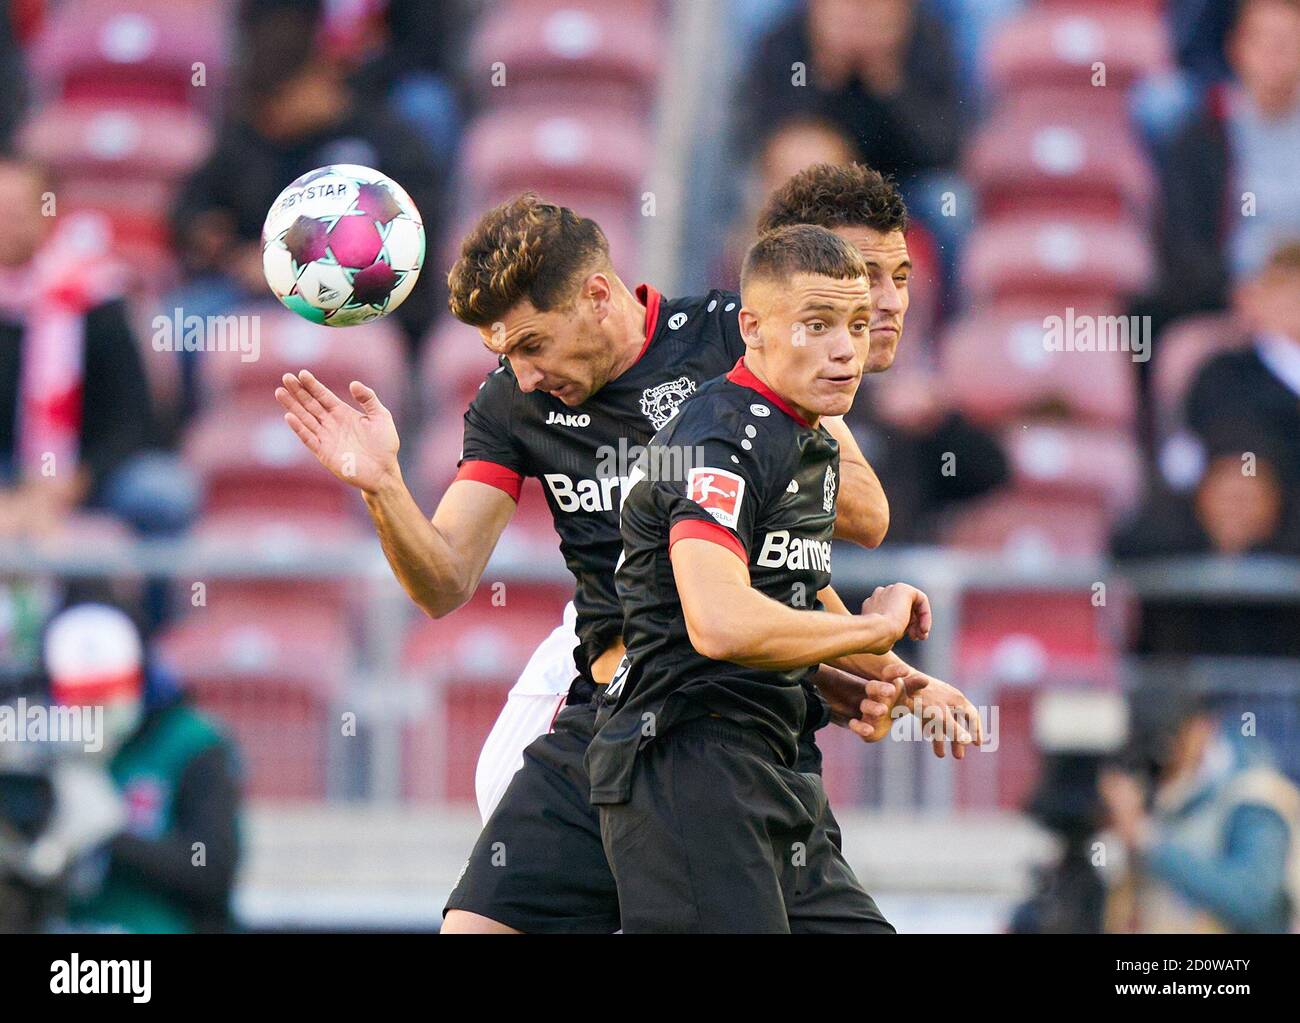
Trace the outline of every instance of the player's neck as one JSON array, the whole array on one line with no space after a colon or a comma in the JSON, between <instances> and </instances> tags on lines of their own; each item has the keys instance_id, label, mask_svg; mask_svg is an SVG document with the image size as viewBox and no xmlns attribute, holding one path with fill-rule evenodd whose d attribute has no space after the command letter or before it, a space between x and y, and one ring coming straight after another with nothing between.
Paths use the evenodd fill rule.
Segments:
<instances>
[{"instance_id":1,"label":"player's neck","mask_svg":"<svg viewBox=\"0 0 1300 1023\"><path fill-rule=\"evenodd\" d=\"M766 386L772 393L776 395L804 421L813 429L817 429L820 422L820 415L802 407L779 391L772 383L767 374L762 358L761 352L750 350L744 355L745 367Z\"/></svg>"},{"instance_id":2,"label":"player's neck","mask_svg":"<svg viewBox=\"0 0 1300 1023\"><path fill-rule=\"evenodd\" d=\"M617 319L616 334L618 338L616 357L611 370L610 380L615 379L628 370L638 359L645 346L648 310L622 282L618 280L617 285L614 315Z\"/></svg>"}]
</instances>

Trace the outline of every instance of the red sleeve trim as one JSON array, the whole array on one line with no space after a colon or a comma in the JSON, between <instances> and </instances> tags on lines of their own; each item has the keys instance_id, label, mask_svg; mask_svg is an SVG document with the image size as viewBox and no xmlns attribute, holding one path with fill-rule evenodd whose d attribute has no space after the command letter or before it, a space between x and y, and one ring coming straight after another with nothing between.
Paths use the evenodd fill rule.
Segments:
<instances>
[{"instance_id":1,"label":"red sleeve trim","mask_svg":"<svg viewBox=\"0 0 1300 1023\"><path fill-rule=\"evenodd\" d=\"M670 528L669 549L670 553L673 544L682 539L700 539L712 542L728 548L748 566L748 555L738 537L728 529L717 523L694 519L690 519L677 522Z\"/></svg>"},{"instance_id":2,"label":"red sleeve trim","mask_svg":"<svg viewBox=\"0 0 1300 1023\"><path fill-rule=\"evenodd\" d=\"M480 460L466 460L461 465L454 480L471 480L488 484L501 490L518 503L524 478L518 472L493 462Z\"/></svg>"}]
</instances>

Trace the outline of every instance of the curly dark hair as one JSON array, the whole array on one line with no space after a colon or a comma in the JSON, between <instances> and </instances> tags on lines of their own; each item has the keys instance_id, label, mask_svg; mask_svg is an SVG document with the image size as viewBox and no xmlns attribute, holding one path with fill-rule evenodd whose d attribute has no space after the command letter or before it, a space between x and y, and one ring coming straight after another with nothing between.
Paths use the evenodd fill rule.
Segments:
<instances>
[{"instance_id":1,"label":"curly dark hair","mask_svg":"<svg viewBox=\"0 0 1300 1023\"><path fill-rule=\"evenodd\" d=\"M576 289L586 274L611 268L608 242L599 225L569 208L546 202L530 191L489 210L463 239L460 256L448 274L449 305L454 317L472 326L485 326L498 319L519 302L527 298L541 312L568 305L576 296Z\"/></svg>"},{"instance_id":2,"label":"curly dark hair","mask_svg":"<svg viewBox=\"0 0 1300 1023\"><path fill-rule=\"evenodd\" d=\"M908 214L903 197L893 181L863 163L837 164L814 164L797 173L772 193L764 207L757 223L758 234L764 234L777 228L797 224L811 224L829 229L840 227L868 227L883 233L907 230Z\"/></svg>"}]
</instances>

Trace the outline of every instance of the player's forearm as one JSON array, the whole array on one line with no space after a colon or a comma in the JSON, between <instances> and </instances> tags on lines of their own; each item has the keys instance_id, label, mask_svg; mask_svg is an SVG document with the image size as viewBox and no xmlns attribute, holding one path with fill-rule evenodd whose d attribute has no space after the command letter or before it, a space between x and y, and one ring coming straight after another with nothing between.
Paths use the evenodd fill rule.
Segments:
<instances>
[{"instance_id":1,"label":"player's forearm","mask_svg":"<svg viewBox=\"0 0 1300 1023\"><path fill-rule=\"evenodd\" d=\"M889 526L889 505L880 481L858 446L851 432L841 417L823 417L823 423L840 446L840 479L834 536L870 548L875 548L884 540Z\"/></svg>"},{"instance_id":2,"label":"player's forearm","mask_svg":"<svg viewBox=\"0 0 1300 1023\"><path fill-rule=\"evenodd\" d=\"M874 614L846 617L820 611L797 610L784 605L747 586L733 586L711 598L698 616L687 611L687 624L693 645L704 656L766 670L787 670L835 660L863 650L888 650L898 638L900 628L882 615Z\"/></svg>"},{"instance_id":3,"label":"player's forearm","mask_svg":"<svg viewBox=\"0 0 1300 1023\"><path fill-rule=\"evenodd\" d=\"M395 575L412 600L433 618L442 617L464 604L472 594L476 580L469 578L467 567L439 531L420 509L399 474L393 483L373 493L365 492L365 503L373 521L384 553Z\"/></svg>"},{"instance_id":4,"label":"player's forearm","mask_svg":"<svg viewBox=\"0 0 1300 1023\"><path fill-rule=\"evenodd\" d=\"M907 664L894 653L889 651L884 653L856 652L826 661L832 666L862 677L878 680L882 678L884 669L889 665ZM855 617L832 587L827 587L817 594L827 612L839 615Z\"/></svg>"},{"instance_id":5,"label":"player's forearm","mask_svg":"<svg viewBox=\"0 0 1300 1023\"><path fill-rule=\"evenodd\" d=\"M889 524L889 508L886 496L877 476L869 464L864 462L841 463L841 491L837 500L834 536L868 548L878 547L886 536Z\"/></svg>"}]
</instances>

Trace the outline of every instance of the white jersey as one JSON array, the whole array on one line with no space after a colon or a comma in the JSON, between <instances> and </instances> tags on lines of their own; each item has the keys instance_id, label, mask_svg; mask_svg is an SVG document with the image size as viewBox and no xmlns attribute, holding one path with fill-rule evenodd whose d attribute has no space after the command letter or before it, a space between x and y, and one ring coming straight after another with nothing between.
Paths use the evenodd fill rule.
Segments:
<instances>
[{"instance_id":1,"label":"white jersey","mask_svg":"<svg viewBox=\"0 0 1300 1023\"><path fill-rule=\"evenodd\" d=\"M571 684L577 675L572 652L578 643L575 605L571 602L566 605L562 621L535 650L509 694L505 705L484 744L477 763L475 779L476 796L482 818L485 824L516 772L523 765L523 752L536 738L547 733L565 701Z\"/></svg>"}]
</instances>

